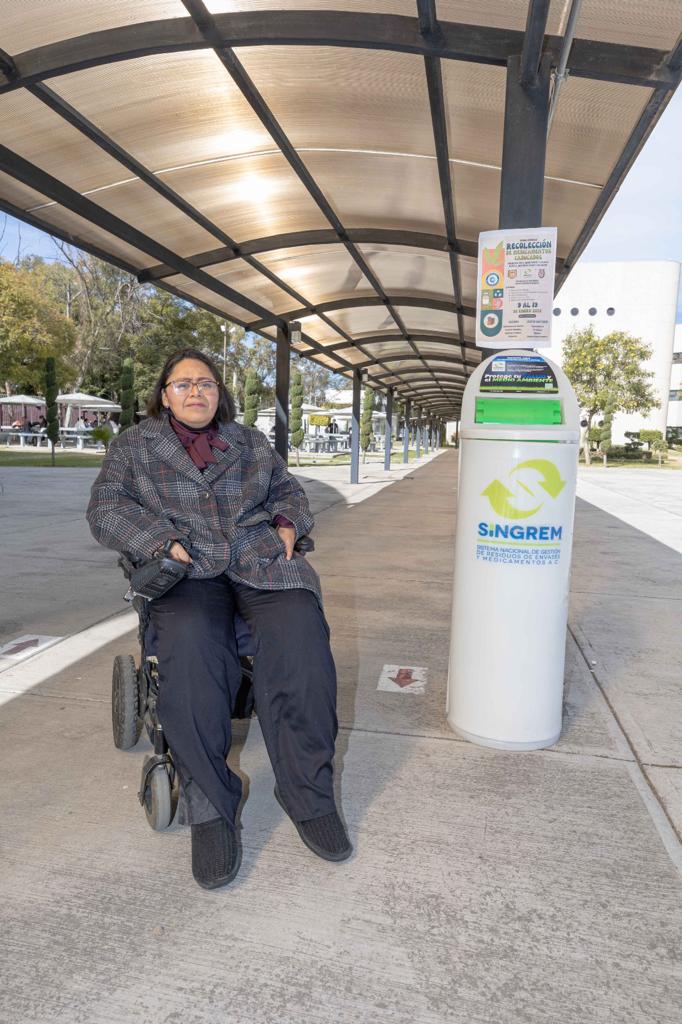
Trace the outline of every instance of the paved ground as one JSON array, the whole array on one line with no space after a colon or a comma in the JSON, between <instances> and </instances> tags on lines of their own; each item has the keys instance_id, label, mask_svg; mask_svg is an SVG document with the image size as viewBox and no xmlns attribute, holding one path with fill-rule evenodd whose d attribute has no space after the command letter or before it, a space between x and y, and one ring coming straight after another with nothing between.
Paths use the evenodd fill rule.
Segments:
<instances>
[{"instance_id":1,"label":"paved ground","mask_svg":"<svg viewBox=\"0 0 682 1024\"><path fill-rule=\"evenodd\" d=\"M339 794L357 851L349 863L333 867L306 852L272 797L272 780L256 721L242 729L230 761L249 779L250 794L243 814L245 862L236 885L216 893L201 892L190 878L188 829L152 834L134 797L146 741L127 754L113 749L108 718L109 676L113 653L136 650L131 633L58 673L57 652L32 659L34 688L5 702L0 720L4 870L0 876L5 967L0 1020L33 1024L223 1024L330 1024L678 1024L682 1002L680 844L670 821L680 814L682 710L678 649L682 556L595 507L579 501L568 644L565 730L554 749L524 754L487 750L459 741L444 724L457 457L450 451L358 505L337 502L320 514L315 562L324 582L340 685ZM427 666L430 678L424 696L377 692L378 673L385 662ZM12 669L0 676L0 689L9 699L18 680Z\"/></svg>"},{"instance_id":2,"label":"paved ground","mask_svg":"<svg viewBox=\"0 0 682 1024\"><path fill-rule=\"evenodd\" d=\"M0 467L0 508L4 541L0 547L0 579L11 582L0 605L0 645L25 634L68 636L125 609L122 598L126 588L123 576L116 568L116 555L98 545L92 537L84 517L92 484L98 472L97 468L54 469ZM394 466L388 473L378 464L361 465L360 485L351 486L349 482L350 467L346 466L304 468L297 472L306 488L315 515L339 502L357 504L413 470L414 464ZM425 464L435 456L430 454L421 458L419 465ZM5 667L0 657L0 673Z\"/></svg>"},{"instance_id":3,"label":"paved ground","mask_svg":"<svg viewBox=\"0 0 682 1024\"><path fill-rule=\"evenodd\" d=\"M682 554L682 472L663 469L644 469L604 468L592 466L588 469L581 467L578 476L578 494L587 501L653 537Z\"/></svg>"}]
</instances>

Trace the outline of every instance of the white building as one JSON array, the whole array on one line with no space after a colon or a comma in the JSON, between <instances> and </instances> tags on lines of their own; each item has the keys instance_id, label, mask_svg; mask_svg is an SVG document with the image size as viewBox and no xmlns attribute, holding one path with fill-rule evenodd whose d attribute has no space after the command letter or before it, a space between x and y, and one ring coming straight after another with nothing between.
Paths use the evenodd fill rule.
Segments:
<instances>
[{"instance_id":1,"label":"white building","mask_svg":"<svg viewBox=\"0 0 682 1024\"><path fill-rule=\"evenodd\" d=\"M664 436L668 419L669 396L672 389L671 377L677 301L680 275L680 264L672 261L634 261L630 262L578 263L555 299L552 347L540 351L560 364L563 339L573 330L592 327L599 336L615 330L627 331L651 347L653 354L646 367L655 373L652 383L661 406L645 416L638 414L619 414L614 417L613 434L614 443L623 444L625 431L637 431L641 429L659 429ZM682 424L682 403L677 402L678 423Z\"/></svg>"},{"instance_id":2,"label":"white building","mask_svg":"<svg viewBox=\"0 0 682 1024\"><path fill-rule=\"evenodd\" d=\"M682 324L677 324L675 328L670 387L668 411L668 426L682 429Z\"/></svg>"}]
</instances>

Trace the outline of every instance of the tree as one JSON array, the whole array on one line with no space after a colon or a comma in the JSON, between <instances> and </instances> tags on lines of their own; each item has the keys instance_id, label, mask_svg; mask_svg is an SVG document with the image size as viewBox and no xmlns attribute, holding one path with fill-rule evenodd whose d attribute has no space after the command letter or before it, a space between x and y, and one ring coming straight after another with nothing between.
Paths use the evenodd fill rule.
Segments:
<instances>
[{"instance_id":1,"label":"tree","mask_svg":"<svg viewBox=\"0 0 682 1024\"><path fill-rule=\"evenodd\" d=\"M59 428L57 398L58 390L54 357L48 357L45 362L45 393L47 428L46 432L51 445L51 458L52 466L55 466L55 445L59 439Z\"/></svg>"},{"instance_id":2,"label":"tree","mask_svg":"<svg viewBox=\"0 0 682 1024\"><path fill-rule=\"evenodd\" d=\"M132 359L126 359L123 364L120 382L120 402L122 409L120 419L120 431L121 433L134 424L135 409L134 372Z\"/></svg>"},{"instance_id":3,"label":"tree","mask_svg":"<svg viewBox=\"0 0 682 1024\"><path fill-rule=\"evenodd\" d=\"M56 373L61 379L69 379L73 371L73 353L75 341L73 325L62 314L51 298L42 291L30 271L0 262L0 380L6 393L21 392L40 393L44 387L46 359L51 356L55 359Z\"/></svg>"},{"instance_id":4,"label":"tree","mask_svg":"<svg viewBox=\"0 0 682 1024\"><path fill-rule=\"evenodd\" d=\"M244 393L244 414L243 421L245 426L252 427L255 425L257 419L259 407L259 403L260 383L257 375L254 370L249 370L246 377Z\"/></svg>"},{"instance_id":5,"label":"tree","mask_svg":"<svg viewBox=\"0 0 682 1024\"><path fill-rule=\"evenodd\" d=\"M655 442L663 439L663 433L659 430L649 430L645 429L639 431L639 440L642 442L647 444L647 449L650 451L655 450L654 446Z\"/></svg>"},{"instance_id":6,"label":"tree","mask_svg":"<svg viewBox=\"0 0 682 1024\"><path fill-rule=\"evenodd\" d=\"M300 466L300 447L304 438L302 415L303 395L303 385L301 373L297 371L294 374L291 389L291 419L290 423L291 433L291 445L296 450L297 465Z\"/></svg>"},{"instance_id":7,"label":"tree","mask_svg":"<svg viewBox=\"0 0 682 1024\"><path fill-rule=\"evenodd\" d=\"M363 462L366 462L366 454L373 440L372 417L374 409L374 392L368 387L364 391L360 427L360 445L363 452Z\"/></svg>"},{"instance_id":8,"label":"tree","mask_svg":"<svg viewBox=\"0 0 682 1024\"><path fill-rule=\"evenodd\" d=\"M616 331L600 338L592 328L572 332L564 339L562 366L575 391L580 406L585 410L587 418L587 437L595 415L606 408L607 402L611 399L614 412L638 412L646 414L658 405L651 382L655 374L644 368L643 363L651 357L651 348L625 331ZM585 444L586 464L590 461L589 444Z\"/></svg>"},{"instance_id":9,"label":"tree","mask_svg":"<svg viewBox=\"0 0 682 1024\"><path fill-rule=\"evenodd\" d=\"M659 468L661 467L662 461L667 459L668 443L660 437L658 439L654 440L651 447L653 452L657 454Z\"/></svg>"},{"instance_id":10,"label":"tree","mask_svg":"<svg viewBox=\"0 0 682 1024\"><path fill-rule=\"evenodd\" d=\"M607 456L612 446L612 424L615 405L613 399L609 396L604 411L604 416L599 435L599 450L602 454L604 467L607 465Z\"/></svg>"}]
</instances>

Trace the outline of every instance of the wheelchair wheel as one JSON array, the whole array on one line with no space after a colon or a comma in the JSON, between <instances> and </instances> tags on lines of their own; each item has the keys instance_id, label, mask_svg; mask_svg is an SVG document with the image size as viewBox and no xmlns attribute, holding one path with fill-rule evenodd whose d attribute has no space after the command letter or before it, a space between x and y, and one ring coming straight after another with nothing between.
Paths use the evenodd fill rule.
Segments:
<instances>
[{"instance_id":1,"label":"wheelchair wheel","mask_svg":"<svg viewBox=\"0 0 682 1024\"><path fill-rule=\"evenodd\" d=\"M162 831L168 828L172 821L177 807L178 795L178 784L176 775L175 784L171 786L171 781L165 765L158 765L148 776L144 792L144 808L148 823L154 831ZM144 761L143 772L148 762L149 756Z\"/></svg>"},{"instance_id":2,"label":"wheelchair wheel","mask_svg":"<svg viewBox=\"0 0 682 1024\"><path fill-rule=\"evenodd\" d=\"M139 687L137 670L134 658L130 655L117 655L114 660L112 683L112 722L114 743L117 748L123 750L131 749L138 741L141 734L143 724L139 712Z\"/></svg>"}]
</instances>

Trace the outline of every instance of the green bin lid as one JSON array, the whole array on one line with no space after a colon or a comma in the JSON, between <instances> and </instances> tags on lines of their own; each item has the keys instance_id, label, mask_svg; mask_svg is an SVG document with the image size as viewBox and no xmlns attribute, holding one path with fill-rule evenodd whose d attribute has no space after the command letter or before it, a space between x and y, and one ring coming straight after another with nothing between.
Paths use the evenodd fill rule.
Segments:
<instances>
[{"instance_id":1,"label":"green bin lid","mask_svg":"<svg viewBox=\"0 0 682 1024\"><path fill-rule=\"evenodd\" d=\"M562 421L561 399L539 399L476 397L475 422L479 424L486 423L507 424L560 425Z\"/></svg>"}]
</instances>

